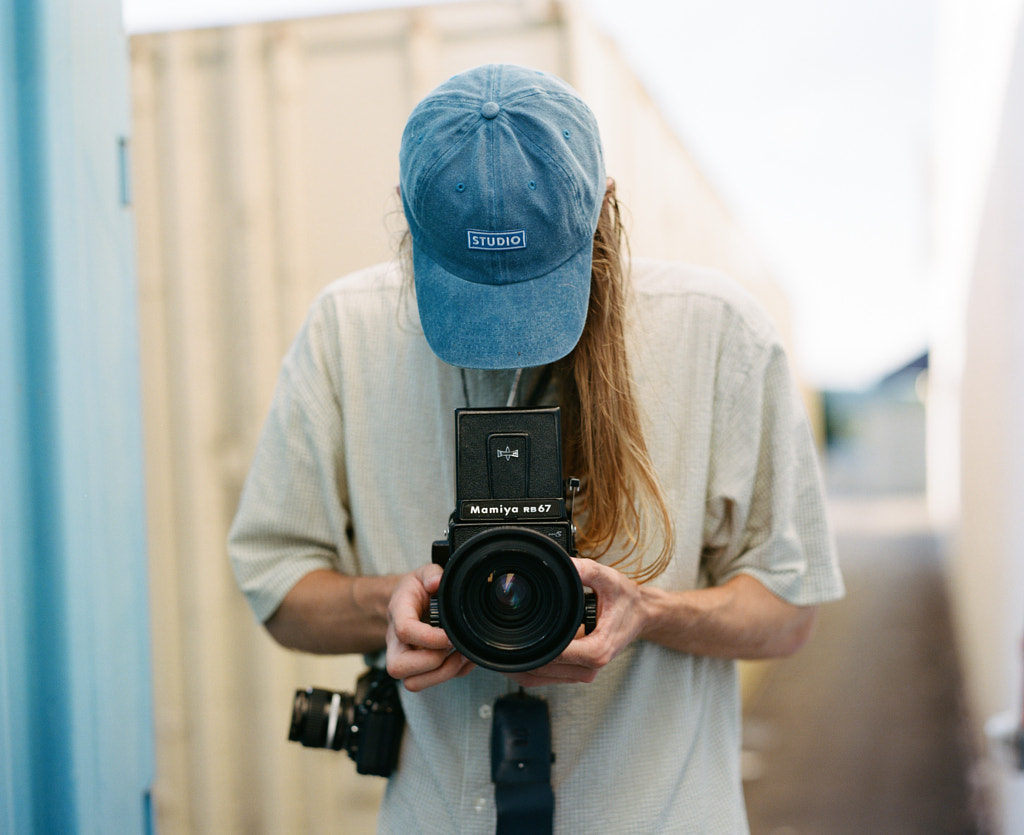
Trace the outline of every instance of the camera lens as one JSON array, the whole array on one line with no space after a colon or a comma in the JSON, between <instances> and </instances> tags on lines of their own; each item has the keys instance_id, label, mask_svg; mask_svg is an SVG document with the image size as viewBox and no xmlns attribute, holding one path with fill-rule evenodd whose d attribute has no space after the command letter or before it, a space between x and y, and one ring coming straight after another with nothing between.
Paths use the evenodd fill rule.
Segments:
<instances>
[{"instance_id":1,"label":"camera lens","mask_svg":"<svg viewBox=\"0 0 1024 835\"><path fill-rule=\"evenodd\" d=\"M509 571L493 575L489 583L492 594L492 598L497 608L496 613L504 614L510 617L525 611L529 604L531 596L531 585L526 578Z\"/></svg>"},{"instance_id":2,"label":"camera lens","mask_svg":"<svg viewBox=\"0 0 1024 835\"><path fill-rule=\"evenodd\" d=\"M568 554L549 537L530 529L509 526L489 529L464 542L452 555L447 564L436 596L438 619L456 648L471 661L483 667L504 672L517 672L536 668L557 657L574 637L583 617L584 595L579 575Z\"/></svg>"},{"instance_id":3,"label":"camera lens","mask_svg":"<svg viewBox=\"0 0 1024 835\"><path fill-rule=\"evenodd\" d=\"M347 731L352 722L354 702L352 694L342 693L312 687L296 691L288 740L300 742L306 747L327 748L340 751L344 744Z\"/></svg>"}]
</instances>

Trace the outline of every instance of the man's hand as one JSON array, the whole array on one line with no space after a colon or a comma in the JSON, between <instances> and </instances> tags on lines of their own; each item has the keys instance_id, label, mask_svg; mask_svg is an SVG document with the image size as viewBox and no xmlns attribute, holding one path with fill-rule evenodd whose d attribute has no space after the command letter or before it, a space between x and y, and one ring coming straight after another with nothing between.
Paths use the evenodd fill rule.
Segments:
<instances>
[{"instance_id":1,"label":"man's hand","mask_svg":"<svg viewBox=\"0 0 1024 835\"><path fill-rule=\"evenodd\" d=\"M401 680L409 691L418 691L466 674L475 666L454 650L444 630L425 623L422 618L429 609L430 596L437 591L442 573L441 566L427 564L402 577L392 595L388 607L388 623L386 637L388 673L394 678Z\"/></svg>"},{"instance_id":2,"label":"man's hand","mask_svg":"<svg viewBox=\"0 0 1024 835\"><path fill-rule=\"evenodd\" d=\"M584 585L596 592L598 607L597 626L589 636L580 631L558 658L535 670L507 675L521 686L592 682L600 671L636 639L647 640L680 652L732 659L782 657L797 651L811 635L815 619L815 608L797 606L777 597L755 578L740 574L715 587L672 592L637 583L619 571L588 559L572 559ZM454 650L444 630L422 622L432 594L437 591L442 573L440 566L426 565L401 578L388 605L387 662L389 673L413 692L466 674L475 666Z\"/></svg>"},{"instance_id":3,"label":"man's hand","mask_svg":"<svg viewBox=\"0 0 1024 835\"><path fill-rule=\"evenodd\" d=\"M588 559L573 558L582 582L596 593L598 608L597 627L588 635L579 633L558 658L535 670L508 675L523 687L557 683L592 682L600 671L640 634L645 625L645 613L641 587L621 572Z\"/></svg>"},{"instance_id":4,"label":"man's hand","mask_svg":"<svg viewBox=\"0 0 1024 835\"><path fill-rule=\"evenodd\" d=\"M587 559L574 559L584 585L597 592L598 608L597 628L589 635L578 635L558 658L541 668L509 676L522 686L593 681L599 672L633 640L643 639L679 652L731 659L757 659L781 657L795 653L811 636L815 622L816 608L797 606L779 598L752 576L740 574L715 587L672 592L636 583L618 571Z\"/></svg>"}]
</instances>

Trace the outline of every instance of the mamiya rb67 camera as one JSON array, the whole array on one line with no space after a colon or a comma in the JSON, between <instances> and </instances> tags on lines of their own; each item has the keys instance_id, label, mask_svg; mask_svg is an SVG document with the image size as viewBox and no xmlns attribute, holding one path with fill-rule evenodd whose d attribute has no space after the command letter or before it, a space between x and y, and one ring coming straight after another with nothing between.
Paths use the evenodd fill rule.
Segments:
<instances>
[{"instance_id":1,"label":"mamiya rb67 camera","mask_svg":"<svg viewBox=\"0 0 1024 835\"><path fill-rule=\"evenodd\" d=\"M431 603L431 624L443 627L455 648L477 665L504 673L536 669L557 657L573 639L582 623L588 632L596 626L596 596L584 592L578 572L570 558L576 555L571 507L567 507L560 441L560 410L556 408L519 408L511 409L456 409L456 506L449 520L447 539L433 543L433 561L444 568L440 586ZM580 482L569 478L568 486L574 497Z\"/></svg>"},{"instance_id":2,"label":"mamiya rb67 camera","mask_svg":"<svg viewBox=\"0 0 1024 835\"><path fill-rule=\"evenodd\" d=\"M370 668L357 679L355 694L341 693L312 687L296 691L288 740L301 742L304 746L337 750L344 749L355 762L357 773L384 776L389 776L396 766L405 721L395 682L383 669Z\"/></svg>"}]
</instances>

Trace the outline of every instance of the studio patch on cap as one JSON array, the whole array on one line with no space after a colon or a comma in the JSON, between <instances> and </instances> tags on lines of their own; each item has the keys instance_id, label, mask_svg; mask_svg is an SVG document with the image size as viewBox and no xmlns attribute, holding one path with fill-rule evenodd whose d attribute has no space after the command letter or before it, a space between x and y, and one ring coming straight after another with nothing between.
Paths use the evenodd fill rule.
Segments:
<instances>
[{"instance_id":1,"label":"studio patch on cap","mask_svg":"<svg viewBox=\"0 0 1024 835\"><path fill-rule=\"evenodd\" d=\"M522 249L526 249L526 230L498 232L475 230L467 230L468 242L468 248L473 250L494 251L504 251Z\"/></svg>"}]
</instances>

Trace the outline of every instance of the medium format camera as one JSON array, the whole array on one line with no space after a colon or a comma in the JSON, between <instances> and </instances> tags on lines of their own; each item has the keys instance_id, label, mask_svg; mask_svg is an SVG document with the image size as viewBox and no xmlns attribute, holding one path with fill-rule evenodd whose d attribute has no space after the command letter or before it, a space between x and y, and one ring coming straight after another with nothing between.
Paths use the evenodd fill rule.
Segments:
<instances>
[{"instance_id":1,"label":"medium format camera","mask_svg":"<svg viewBox=\"0 0 1024 835\"><path fill-rule=\"evenodd\" d=\"M596 596L585 592L571 557L576 555L575 532L563 482L559 408L516 408L512 409L456 409L456 506L450 517L446 539L433 543L432 560L444 568L438 592L431 601L430 623L444 628L455 648L474 664L503 673L535 669L558 657L583 625L588 633L596 624ZM580 481L569 478L568 486L574 497Z\"/></svg>"},{"instance_id":2,"label":"medium format camera","mask_svg":"<svg viewBox=\"0 0 1024 835\"><path fill-rule=\"evenodd\" d=\"M405 720L395 681L382 669L371 668L357 679L355 694L341 693L312 687L296 691L288 739L310 747L346 751L354 762L358 773L389 777L396 766Z\"/></svg>"}]
</instances>

